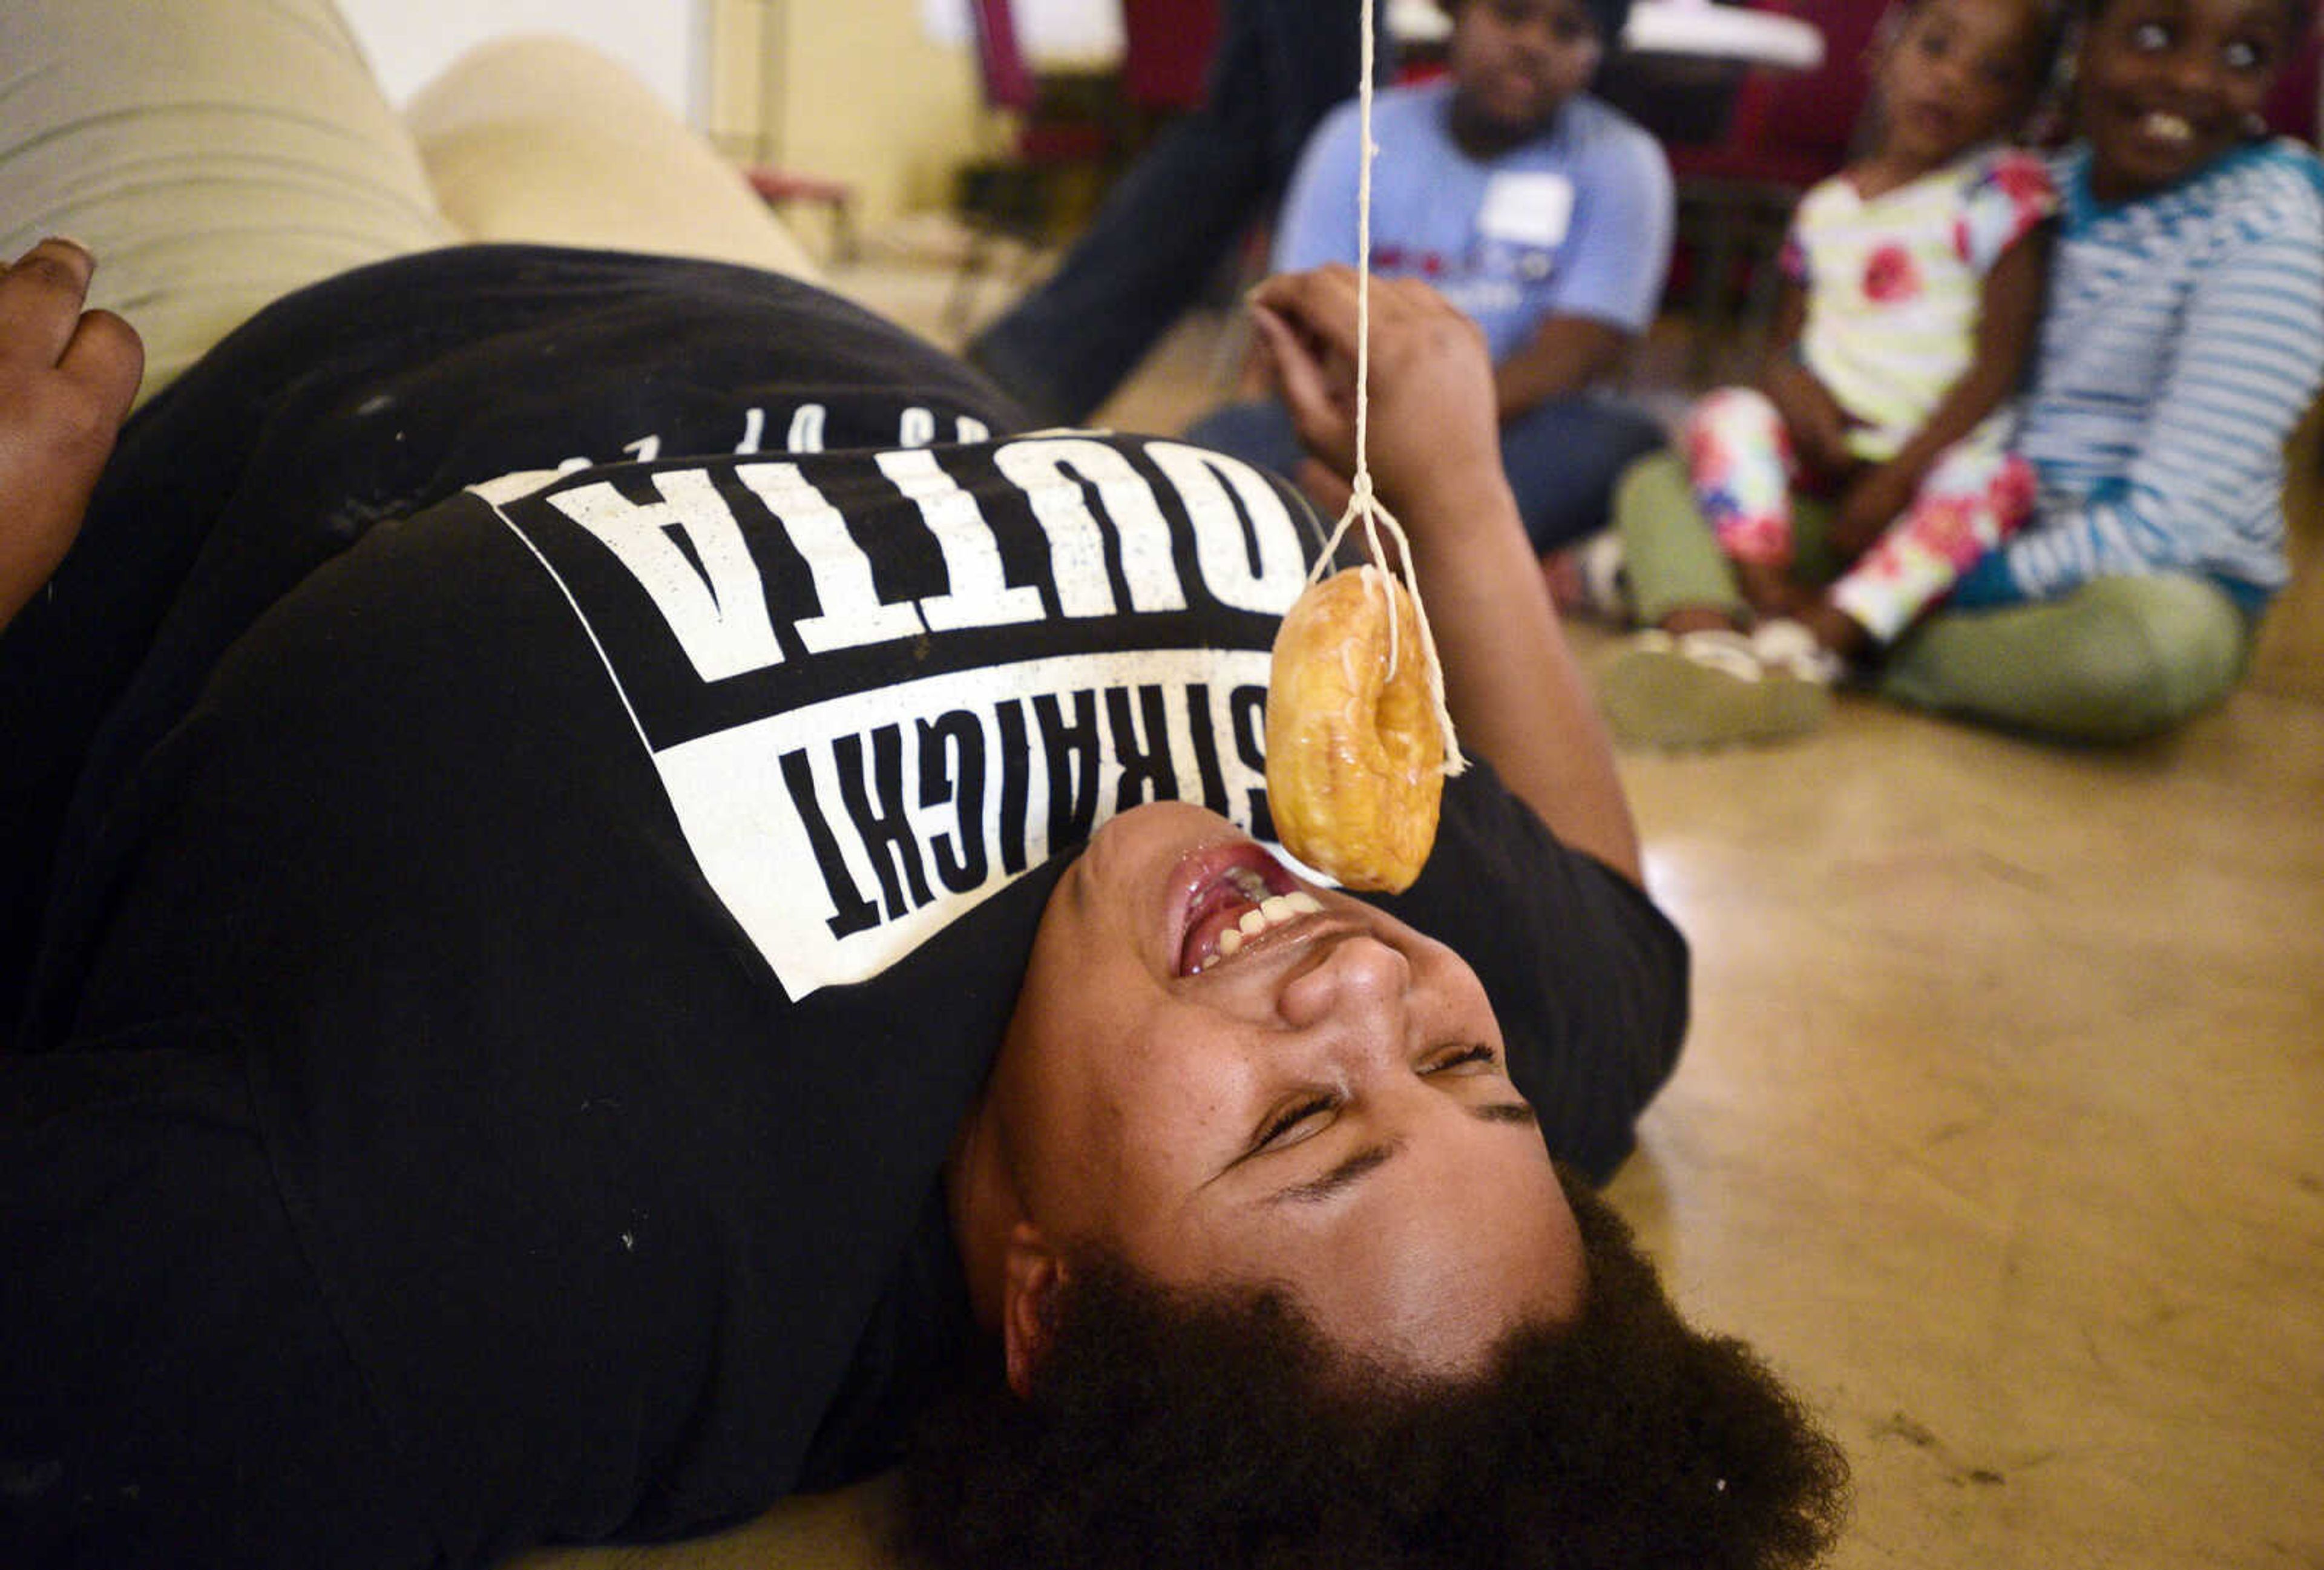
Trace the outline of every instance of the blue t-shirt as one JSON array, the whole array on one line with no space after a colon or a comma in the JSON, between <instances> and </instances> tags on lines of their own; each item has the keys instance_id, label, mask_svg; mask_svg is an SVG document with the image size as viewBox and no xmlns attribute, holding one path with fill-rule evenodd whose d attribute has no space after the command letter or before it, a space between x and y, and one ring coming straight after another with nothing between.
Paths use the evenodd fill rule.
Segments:
<instances>
[{"instance_id":1,"label":"blue t-shirt","mask_svg":"<svg viewBox=\"0 0 2324 1570\"><path fill-rule=\"evenodd\" d=\"M1529 340L1545 317L1584 316L1635 332L1649 323L1660 297L1670 253L1674 208L1670 171L1659 143L1621 113L1586 95L1570 100L1542 135L1489 161L1473 158L1457 146L1451 131L1452 82L1442 80L1379 93L1375 102L1371 263L1375 275L1424 277L1483 328L1497 364ZM1351 101L1333 112L1312 137L1286 197L1272 263L1278 272L1357 260L1360 107Z\"/></svg>"}]
</instances>

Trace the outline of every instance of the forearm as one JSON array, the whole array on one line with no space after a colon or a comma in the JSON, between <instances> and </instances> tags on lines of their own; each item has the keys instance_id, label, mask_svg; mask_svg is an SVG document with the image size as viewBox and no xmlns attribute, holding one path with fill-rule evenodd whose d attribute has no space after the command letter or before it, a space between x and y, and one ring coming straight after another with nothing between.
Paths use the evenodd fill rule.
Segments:
<instances>
[{"instance_id":1,"label":"forearm","mask_svg":"<svg viewBox=\"0 0 2324 1570\"><path fill-rule=\"evenodd\" d=\"M1944 452L1975 429L2020 387L2038 333L2048 251L2046 230L2031 235L2006 251L1993 266L1983 285L1974 353L1969 367L1954 382L1923 423L1890 462L1914 486Z\"/></svg>"},{"instance_id":2,"label":"forearm","mask_svg":"<svg viewBox=\"0 0 2324 1570\"><path fill-rule=\"evenodd\" d=\"M1416 571L1444 670L1446 694L1463 750L1489 760L1506 783L1564 842L1591 854L1634 882L1641 881L1638 843L1605 731L1562 630L1505 481L1498 475L1453 476L1407 503Z\"/></svg>"},{"instance_id":3,"label":"forearm","mask_svg":"<svg viewBox=\"0 0 2324 1570\"><path fill-rule=\"evenodd\" d=\"M1628 335L1606 324L1580 318L1552 318L1543 323L1533 339L1495 365L1493 375L1497 417L1505 422L1550 400L1579 393L1617 369L1630 340Z\"/></svg>"},{"instance_id":4,"label":"forearm","mask_svg":"<svg viewBox=\"0 0 2324 1570\"><path fill-rule=\"evenodd\" d=\"M1794 457L1811 474L1836 476L1853 466L1846 445L1847 417L1823 384L1797 359L1786 356L1771 362L1762 374L1760 386L1775 407L1792 442Z\"/></svg>"},{"instance_id":5,"label":"forearm","mask_svg":"<svg viewBox=\"0 0 2324 1570\"><path fill-rule=\"evenodd\" d=\"M1887 465L1909 488L1916 488L1943 453L1965 438L2005 402L2020 380L2020 367L2015 364L1996 366L1979 363L1957 381L1913 437L1901 447Z\"/></svg>"}]
</instances>

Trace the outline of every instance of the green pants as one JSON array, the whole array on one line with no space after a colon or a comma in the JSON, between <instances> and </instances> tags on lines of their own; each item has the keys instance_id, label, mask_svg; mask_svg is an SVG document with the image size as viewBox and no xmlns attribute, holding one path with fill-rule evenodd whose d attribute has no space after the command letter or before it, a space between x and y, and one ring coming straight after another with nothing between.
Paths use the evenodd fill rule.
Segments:
<instances>
[{"instance_id":1,"label":"green pants","mask_svg":"<svg viewBox=\"0 0 2324 1570\"><path fill-rule=\"evenodd\" d=\"M2166 731L2220 700L2241 677L2250 651L2254 622L2221 588L2189 574L2102 577L2055 600L1984 611L1939 610L1893 646L1873 677L1875 690L1892 700L2051 737L2097 742L2128 741ZM1666 451L1641 459L1627 471L1617 491L1614 512L1635 614L1648 625L1684 607L1747 614L1733 570L1695 503L1681 459ZM1794 570L1807 582L1829 582L1840 567L1828 543L1829 511L1810 502L1794 517L1800 551Z\"/></svg>"}]
</instances>

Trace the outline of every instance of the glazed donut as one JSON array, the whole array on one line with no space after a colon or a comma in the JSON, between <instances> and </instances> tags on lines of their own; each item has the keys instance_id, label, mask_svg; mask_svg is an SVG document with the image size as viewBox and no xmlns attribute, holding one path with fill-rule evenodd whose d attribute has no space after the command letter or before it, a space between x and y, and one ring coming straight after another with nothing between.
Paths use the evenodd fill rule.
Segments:
<instances>
[{"instance_id":1,"label":"glazed donut","mask_svg":"<svg viewBox=\"0 0 2324 1570\"><path fill-rule=\"evenodd\" d=\"M1351 888L1399 892L1416 880L1432 848L1440 810L1445 756L1415 603L1401 583L1374 566L1334 574L1309 586L1286 614L1274 643L1266 719L1266 774L1270 812L1282 844L1294 856ZM1390 670L1389 602L1397 619L1396 670Z\"/></svg>"}]
</instances>

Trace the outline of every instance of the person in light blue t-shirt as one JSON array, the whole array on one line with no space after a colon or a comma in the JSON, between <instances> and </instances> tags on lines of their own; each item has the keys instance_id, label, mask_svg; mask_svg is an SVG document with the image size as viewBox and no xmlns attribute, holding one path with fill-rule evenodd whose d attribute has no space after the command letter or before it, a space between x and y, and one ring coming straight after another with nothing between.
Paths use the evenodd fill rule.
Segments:
<instances>
[{"instance_id":1,"label":"person in light blue t-shirt","mask_svg":"<svg viewBox=\"0 0 2324 1570\"><path fill-rule=\"evenodd\" d=\"M1661 147L1646 131L1585 90L1628 16L1628 0L1445 0L1452 19L1448 78L1383 92L1375 102L1370 263L1376 275L1424 278L1480 324L1495 363L1504 465L1536 551L1545 555L1602 528L1613 480L1629 462L1663 443L1652 418L1599 392L1656 309L1667 265L1673 226L1672 179ZM1310 140L1286 200L1271 263L1279 272L1357 260L1360 126L1357 104L1335 110ZM1327 477L1302 466L1299 445L1282 405L1269 398L1226 406L1195 423L1191 438L1298 477L1327 505L1338 500Z\"/></svg>"}]
</instances>

